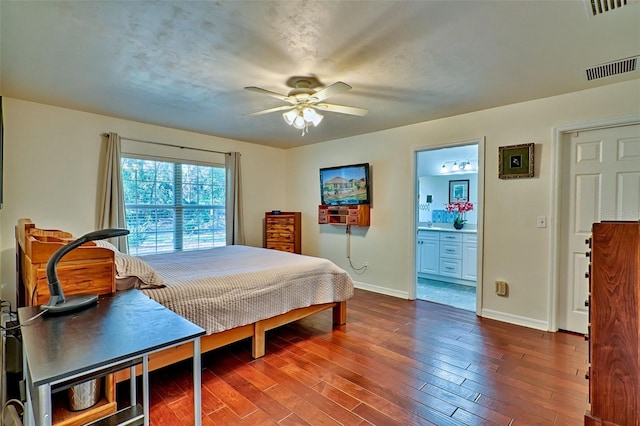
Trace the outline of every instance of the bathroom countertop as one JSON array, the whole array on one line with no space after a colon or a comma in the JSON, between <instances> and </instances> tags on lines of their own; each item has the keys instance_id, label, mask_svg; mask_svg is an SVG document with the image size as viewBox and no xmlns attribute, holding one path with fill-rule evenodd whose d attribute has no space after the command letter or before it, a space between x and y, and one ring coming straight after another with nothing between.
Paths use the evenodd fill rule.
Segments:
<instances>
[{"instance_id":1,"label":"bathroom countertop","mask_svg":"<svg viewBox=\"0 0 640 426\"><path fill-rule=\"evenodd\" d=\"M444 226L435 225L433 226L418 226L418 231L446 231L464 233L470 233L477 234L477 228L465 227L460 230L455 229L452 224L447 224Z\"/></svg>"}]
</instances>

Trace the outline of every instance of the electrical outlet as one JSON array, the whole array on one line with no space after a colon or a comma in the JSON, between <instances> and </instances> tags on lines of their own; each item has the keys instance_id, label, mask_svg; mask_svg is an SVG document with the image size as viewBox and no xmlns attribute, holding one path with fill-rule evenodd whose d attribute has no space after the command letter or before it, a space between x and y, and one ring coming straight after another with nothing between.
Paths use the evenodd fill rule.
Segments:
<instances>
[{"instance_id":1,"label":"electrical outlet","mask_svg":"<svg viewBox=\"0 0 640 426\"><path fill-rule=\"evenodd\" d=\"M503 281L495 281L495 291L497 295L501 296L508 297L509 290L509 286L507 282Z\"/></svg>"},{"instance_id":2,"label":"electrical outlet","mask_svg":"<svg viewBox=\"0 0 640 426\"><path fill-rule=\"evenodd\" d=\"M537 227L540 228L546 228L547 226L547 217L545 216L538 216L537 219Z\"/></svg>"}]
</instances>

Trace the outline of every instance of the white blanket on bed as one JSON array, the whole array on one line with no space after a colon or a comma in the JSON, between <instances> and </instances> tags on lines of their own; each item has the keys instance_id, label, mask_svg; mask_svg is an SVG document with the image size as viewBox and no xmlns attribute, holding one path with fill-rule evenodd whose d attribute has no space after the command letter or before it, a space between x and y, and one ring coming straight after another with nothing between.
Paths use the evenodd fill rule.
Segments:
<instances>
[{"instance_id":1,"label":"white blanket on bed","mask_svg":"<svg viewBox=\"0 0 640 426\"><path fill-rule=\"evenodd\" d=\"M294 309L320 304L348 300L353 294L353 281L347 272L325 259L253 247L236 245L203 250L146 256L142 258L154 269L167 285L162 288L141 290L147 295L177 313L204 328L209 334L226 330L285 313Z\"/></svg>"}]
</instances>

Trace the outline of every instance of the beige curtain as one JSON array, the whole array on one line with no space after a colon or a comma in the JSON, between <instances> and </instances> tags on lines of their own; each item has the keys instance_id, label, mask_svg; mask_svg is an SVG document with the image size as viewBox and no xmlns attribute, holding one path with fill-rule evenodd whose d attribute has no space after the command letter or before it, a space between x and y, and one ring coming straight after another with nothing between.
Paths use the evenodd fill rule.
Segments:
<instances>
[{"instance_id":1,"label":"beige curtain","mask_svg":"<svg viewBox=\"0 0 640 426\"><path fill-rule=\"evenodd\" d=\"M97 229L112 228L126 228L125 212L122 177L121 172L121 141L119 135L113 132L103 136L104 142L104 149L102 152L101 165L102 175L99 184L99 199L97 223ZM121 252L128 253L128 241L126 236L124 237L118 237L109 239Z\"/></svg>"},{"instance_id":2,"label":"beige curtain","mask_svg":"<svg viewBox=\"0 0 640 426\"><path fill-rule=\"evenodd\" d=\"M240 153L236 152L232 152L225 156L226 182L226 245L242 245L245 243L242 219L241 192L240 183L241 179L240 168Z\"/></svg>"}]
</instances>

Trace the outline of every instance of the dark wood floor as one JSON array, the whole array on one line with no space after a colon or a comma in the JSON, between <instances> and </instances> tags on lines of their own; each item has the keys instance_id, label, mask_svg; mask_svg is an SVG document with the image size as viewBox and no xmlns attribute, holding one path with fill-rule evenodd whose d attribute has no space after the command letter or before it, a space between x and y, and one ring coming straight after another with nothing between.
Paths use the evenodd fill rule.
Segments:
<instances>
[{"instance_id":1,"label":"dark wood floor","mask_svg":"<svg viewBox=\"0 0 640 426\"><path fill-rule=\"evenodd\" d=\"M241 342L203 356L202 385L203 425L224 424L269 425L335 424L416 425L491 425L581 425L587 404L588 384L584 377L587 363L587 344L581 336L564 333L548 333L476 317L473 313L422 301L409 301L358 290L348 305L348 324L332 330L330 310L268 333L267 356L257 360L251 359L249 342ZM190 361L151 373L151 420L154 425L192 425L192 374ZM120 401L127 402L127 389L121 384L118 389Z\"/></svg>"}]
</instances>

